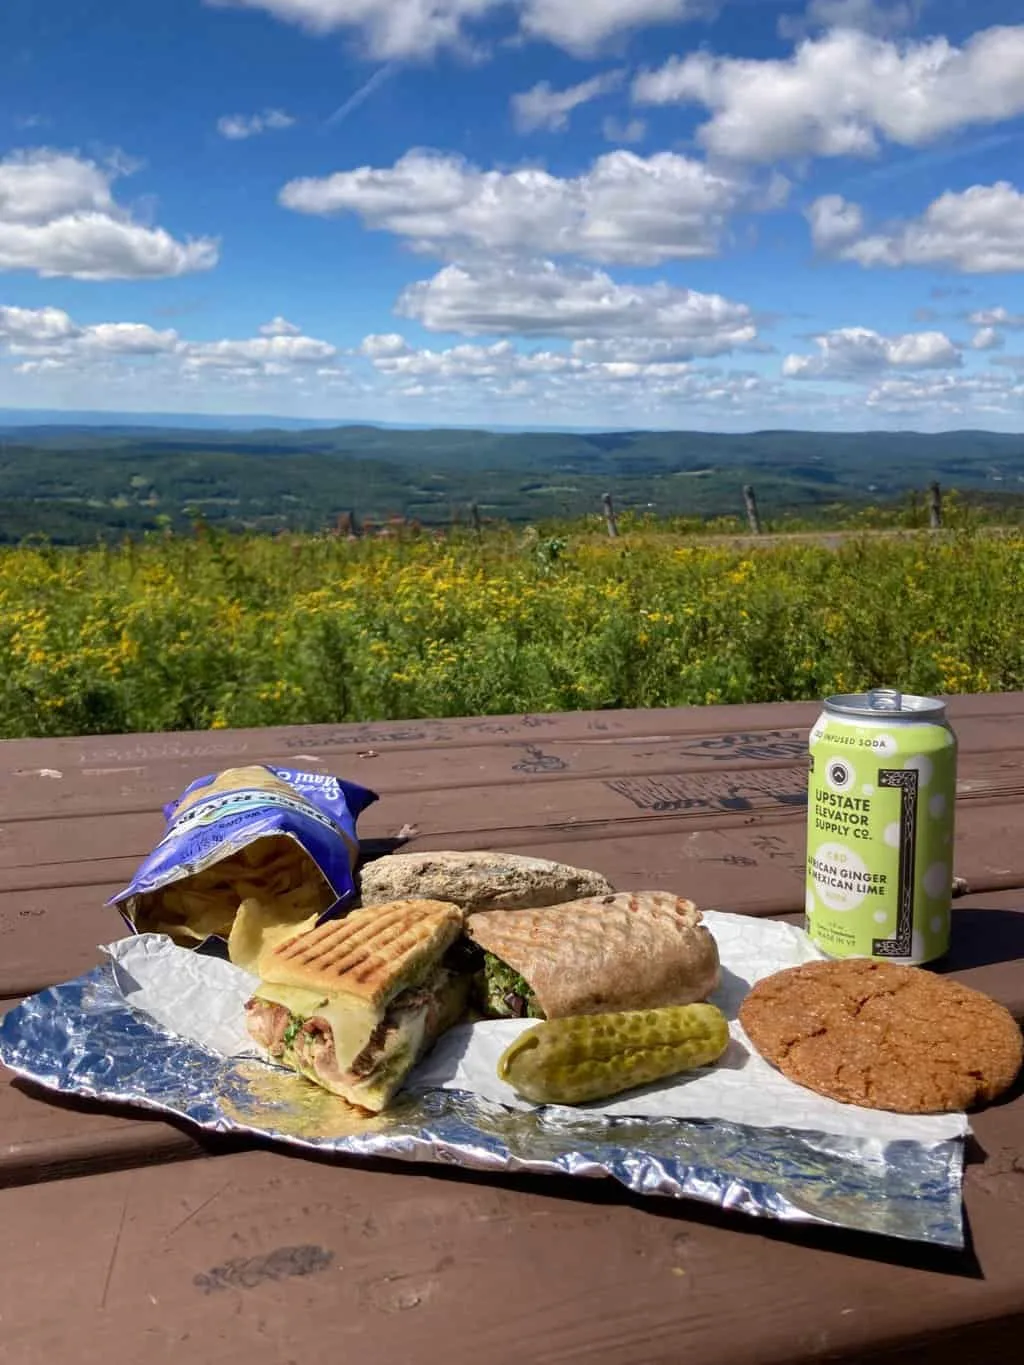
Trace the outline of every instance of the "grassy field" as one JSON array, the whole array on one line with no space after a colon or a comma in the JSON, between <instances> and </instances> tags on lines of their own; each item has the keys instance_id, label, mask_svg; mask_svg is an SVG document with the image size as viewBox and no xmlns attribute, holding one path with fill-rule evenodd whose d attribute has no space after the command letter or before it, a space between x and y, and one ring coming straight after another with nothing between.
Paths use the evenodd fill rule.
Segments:
<instances>
[{"instance_id":1,"label":"grassy field","mask_svg":"<svg viewBox=\"0 0 1024 1365\"><path fill-rule=\"evenodd\" d=\"M466 714L800 699L886 682L925 693L1024 689L1024 533L964 531L897 539L855 538L834 549L813 542L734 547L638 527L615 541L585 532L557 537L510 533L353 542L332 538L158 537L122 548L0 550L0 737L245 726Z\"/></svg>"}]
</instances>

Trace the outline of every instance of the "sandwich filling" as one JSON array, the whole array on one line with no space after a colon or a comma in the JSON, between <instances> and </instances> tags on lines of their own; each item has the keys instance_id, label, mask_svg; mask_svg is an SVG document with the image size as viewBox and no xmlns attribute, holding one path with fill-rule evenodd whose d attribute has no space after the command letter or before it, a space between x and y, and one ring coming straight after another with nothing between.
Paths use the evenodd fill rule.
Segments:
<instances>
[{"instance_id":1,"label":"sandwich filling","mask_svg":"<svg viewBox=\"0 0 1024 1365\"><path fill-rule=\"evenodd\" d=\"M383 1010L347 993L263 983L246 1007L248 1032L272 1057L325 1088L374 1113L383 1109L429 1044L458 1018L465 1001L465 982L445 967L437 966L419 983L405 988Z\"/></svg>"},{"instance_id":2,"label":"sandwich filling","mask_svg":"<svg viewBox=\"0 0 1024 1365\"><path fill-rule=\"evenodd\" d=\"M485 1013L492 1017L545 1019L545 1015L536 999L535 993L525 978L494 954L485 951L481 986L482 1004Z\"/></svg>"}]
</instances>

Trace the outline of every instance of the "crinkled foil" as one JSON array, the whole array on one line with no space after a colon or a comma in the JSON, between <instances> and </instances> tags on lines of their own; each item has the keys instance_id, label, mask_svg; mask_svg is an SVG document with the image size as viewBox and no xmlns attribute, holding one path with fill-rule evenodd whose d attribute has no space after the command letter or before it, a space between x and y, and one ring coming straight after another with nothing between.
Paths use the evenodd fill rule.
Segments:
<instances>
[{"instance_id":1,"label":"crinkled foil","mask_svg":"<svg viewBox=\"0 0 1024 1365\"><path fill-rule=\"evenodd\" d=\"M959 1139L931 1144L842 1139L823 1134L674 1119L625 1119L550 1110L514 1112L473 1095L440 1089L401 1097L386 1114L370 1118L288 1072L253 1061L231 1061L161 1029L151 1018L129 1007L115 985L109 965L25 1000L0 1022L0 1059L14 1072L49 1089L179 1117L213 1133L244 1133L320 1153L438 1163L497 1173L527 1172L613 1178L636 1193L698 1200L756 1216L856 1230L956 1248L963 1247L961 1188L964 1144Z\"/></svg>"}]
</instances>

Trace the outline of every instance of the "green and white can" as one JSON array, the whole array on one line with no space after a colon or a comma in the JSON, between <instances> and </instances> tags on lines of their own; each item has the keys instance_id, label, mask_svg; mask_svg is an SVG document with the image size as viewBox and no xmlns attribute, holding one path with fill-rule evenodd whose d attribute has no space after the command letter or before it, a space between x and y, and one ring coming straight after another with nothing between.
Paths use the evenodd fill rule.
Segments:
<instances>
[{"instance_id":1,"label":"green and white can","mask_svg":"<svg viewBox=\"0 0 1024 1365\"><path fill-rule=\"evenodd\" d=\"M807 930L817 946L830 957L868 957L915 965L940 958L948 951L950 938L957 747L942 701L881 689L827 699L810 737L806 902Z\"/></svg>"}]
</instances>

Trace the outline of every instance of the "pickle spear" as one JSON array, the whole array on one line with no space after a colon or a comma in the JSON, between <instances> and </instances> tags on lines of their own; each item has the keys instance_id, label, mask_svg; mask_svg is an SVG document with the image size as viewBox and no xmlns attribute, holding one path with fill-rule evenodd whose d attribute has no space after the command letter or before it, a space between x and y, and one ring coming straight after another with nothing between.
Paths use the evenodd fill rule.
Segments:
<instances>
[{"instance_id":1,"label":"pickle spear","mask_svg":"<svg viewBox=\"0 0 1024 1365\"><path fill-rule=\"evenodd\" d=\"M526 1099L539 1104L576 1105L605 1098L715 1062L724 1054L730 1042L726 1017L713 1005L701 1003L637 1011L568 1017L545 1021L525 1031L507 1048L498 1062L498 1075Z\"/></svg>"}]
</instances>

